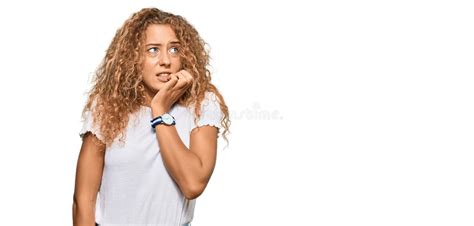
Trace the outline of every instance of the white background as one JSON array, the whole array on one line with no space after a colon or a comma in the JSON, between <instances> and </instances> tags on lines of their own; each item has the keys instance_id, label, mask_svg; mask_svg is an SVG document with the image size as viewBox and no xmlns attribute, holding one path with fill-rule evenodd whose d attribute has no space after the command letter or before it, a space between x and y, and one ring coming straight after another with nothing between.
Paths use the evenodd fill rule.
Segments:
<instances>
[{"instance_id":1,"label":"white background","mask_svg":"<svg viewBox=\"0 0 474 226\"><path fill-rule=\"evenodd\" d=\"M474 51L474 7L466 1L221 1L169 1L2 1L0 8L0 96L1 100L0 135L0 225L72 225L71 212L76 162L81 143L78 134L81 127L80 116L93 73L100 62L115 32L132 13L144 7L152 6L184 16L193 24L211 47L213 80L225 97L231 112L232 125L229 148L222 150L226 143L221 141L216 169L204 194L198 198L193 226L294 225L473 225L474 199L473 163L474 109L473 69Z\"/></svg>"}]
</instances>

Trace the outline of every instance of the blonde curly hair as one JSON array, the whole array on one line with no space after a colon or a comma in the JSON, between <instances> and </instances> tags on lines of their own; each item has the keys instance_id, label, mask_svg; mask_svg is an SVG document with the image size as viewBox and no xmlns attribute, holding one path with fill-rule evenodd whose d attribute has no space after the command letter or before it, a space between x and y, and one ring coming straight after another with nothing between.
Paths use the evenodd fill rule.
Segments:
<instances>
[{"instance_id":1,"label":"blonde curly hair","mask_svg":"<svg viewBox=\"0 0 474 226\"><path fill-rule=\"evenodd\" d=\"M188 107L193 102L196 118L195 123L200 116L200 107L207 91L213 92L217 97L223 116L221 124L224 129L222 133L224 139L228 142L227 136L229 132L230 122L228 108L221 94L211 82L211 73L207 68L209 64L209 52L204 48L206 44L199 35L195 28L182 17L154 8L144 8L131 16L116 33L110 45L102 62L96 71L92 83L92 87L88 94L88 98L82 113L83 119L86 112L90 111L93 118L93 125L98 125L104 143L108 146L120 135L120 142L124 141L124 131L128 123L130 114L138 111L140 107L146 104L146 95L141 73L144 57L141 50L145 41L145 31L150 24L163 24L170 25L181 44L180 51L180 56L183 67L191 73L194 78L192 86L182 96L177 103Z\"/></svg>"}]
</instances>

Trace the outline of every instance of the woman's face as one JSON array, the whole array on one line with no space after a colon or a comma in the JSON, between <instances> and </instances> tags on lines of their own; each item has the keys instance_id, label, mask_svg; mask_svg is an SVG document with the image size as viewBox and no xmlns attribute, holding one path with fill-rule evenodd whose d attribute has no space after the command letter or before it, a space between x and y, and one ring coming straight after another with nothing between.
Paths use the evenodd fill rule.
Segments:
<instances>
[{"instance_id":1,"label":"woman's face","mask_svg":"<svg viewBox=\"0 0 474 226\"><path fill-rule=\"evenodd\" d=\"M173 30L169 25L157 24L152 24L147 27L146 32L146 39L142 50L144 54L143 70L142 74L145 87L148 96L152 98L163 86L170 78L170 74L178 72L181 68L181 60L179 55L180 43Z\"/></svg>"}]
</instances>

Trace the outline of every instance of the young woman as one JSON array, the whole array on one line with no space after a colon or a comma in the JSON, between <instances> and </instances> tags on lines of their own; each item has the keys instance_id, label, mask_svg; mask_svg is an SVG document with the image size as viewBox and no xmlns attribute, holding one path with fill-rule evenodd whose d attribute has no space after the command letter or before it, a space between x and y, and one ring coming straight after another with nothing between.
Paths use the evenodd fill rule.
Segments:
<instances>
[{"instance_id":1,"label":"young woman","mask_svg":"<svg viewBox=\"0 0 474 226\"><path fill-rule=\"evenodd\" d=\"M210 73L207 69L209 56L197 31L182 17L153 8L146 8L132 15L117 32L108 49L105 58L97 71L83 112L84 124L80 134L83 140L78 158L73 205L73 221L75 226L92 226L97 224L101 226L166 226L189 225L193 218L195 200L204 190L211 177L216 162L217 142L220 132L226 141L230 123L228 109L221 94L211 82Z\"/></svg>"}]
</instances>

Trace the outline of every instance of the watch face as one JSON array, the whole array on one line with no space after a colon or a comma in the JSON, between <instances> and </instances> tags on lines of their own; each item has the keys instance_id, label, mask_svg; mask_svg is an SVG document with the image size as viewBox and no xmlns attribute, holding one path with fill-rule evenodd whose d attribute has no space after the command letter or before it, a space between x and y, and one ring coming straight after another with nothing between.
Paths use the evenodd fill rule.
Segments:
<instances>
[{"instance_id":1,"label":"watch face","mask_svg":"<svg viewBox=\"0 0 474 226\"><path fill-rule=\"evenodd\" d=\"M172 124L174 120L172 116L171 115L166 113L167 114L163 114L162 117L162 119L165 124L170 125Z\"/></svg>"}]
</instances>

